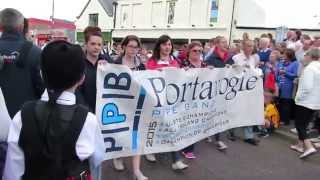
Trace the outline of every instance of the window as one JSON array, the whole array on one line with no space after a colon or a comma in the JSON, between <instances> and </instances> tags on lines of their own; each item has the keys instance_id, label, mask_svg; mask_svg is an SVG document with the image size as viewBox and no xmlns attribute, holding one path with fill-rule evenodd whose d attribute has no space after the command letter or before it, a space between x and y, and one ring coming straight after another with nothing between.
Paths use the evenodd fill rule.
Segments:
<instances>
[{"instance_id":1,"label":"window","mask_svg":"<svg viewBox=\"0 0 320 180\"><path fill-rule=\"evenodd\" d=\"M121 20L120 18L121 22L121 26L124 26L125 27L129 25L129 5L122 5L121 8L121 18L120 16Z\"/></svg>"},{"instance_id":2,"label":"window","mask_svg":"<svg viewBox=\"0 0 320 180\"><path fill-rule=\"evenodd\" d=\"M190 24L193 25L198 26L201 22L201 13L200 9L202 8L201 4L203 3L199 3L199 0L190 0Z\"/></svg>"},{"instance_id":3,"label":"window","mask_svg":"<svg viewBox=\"0 0 320 180\"><path fill-rule=\"evenodd\" d=\"M89 26L93 26L97 27L98 25L98 14L89 14Z\"/></svg>"},{"instance_id":4,"label":"window","mask_svg":"<svg viewBox=\"0 0 320 180\"><path fill-rule=\"evenodd\" d=\"M214 23L218 22L218 1L220 0L211 0L211 4L210 15L210 23Z\"/></svg>"},{"instance_id":5,"label":"window","mask_svg":"<svg viewBox=\"0 0 320 180\"><path fill-rule=\"evenodd\" d=\"M162 18L160 17L163 17L162 13L161 9L162 11L162 2L160 1L158 2L153 2L152 5L152 17L151 22L153 26L157 25L161 25L163 21L161 21Z\"/></svg>"},{"instance_id":6,"label":"window","mask_svg":"<svg viewBox=\"0 0 320 180\"><path fill-rule=\"evenodd\" d=\"M132 9L132 19L133 23L131 24L134 26L138 26L143 24L144 15L144 11L142 5L143 4L133 4Z\"/></svg>"},{"instance_id":7,"label":"window","mask_svg":"<svg viewBox=\"0 0 320 180\"><path fill-rule=\"evenodd\" d=\"M176 2L174 1L168 1L167 4L167 11L168 17L167 24L174 24L175 7L175 5Z\"/></svg>"}]
</instances>

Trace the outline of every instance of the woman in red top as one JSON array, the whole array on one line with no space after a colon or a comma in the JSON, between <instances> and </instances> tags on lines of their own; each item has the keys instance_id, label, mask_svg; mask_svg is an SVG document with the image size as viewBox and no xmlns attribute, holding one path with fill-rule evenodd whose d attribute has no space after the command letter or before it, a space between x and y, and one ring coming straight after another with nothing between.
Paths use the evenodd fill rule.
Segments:
<instances>
[{"instance_id":1,"label":"woman in red top","mask_svg":"<svg viewBox=\"0 0 320 180\"><path fill-rule=\"evenodd\" d=\"M170 37L166 35L162 35L157 41L154 49L154 53L152 57L149 60L146 65L146 69L151 70L161 70L164 68L170 67L174 67L179 68L179 64L176 59L172 56L173 52L172 41ZM172 152L172 157L173 161L172 168L174 170L180 170L185 169L189 166L182 162L179 152ZM145 156L148 161L155 162L156 160L155 156L151 154Z\"/></svg>"},{"instance_id":2,"label":"woman in red top","mask_svg":"<svg viewBox=\"0 0 320 180\"><path fill-rule=\"evenodd\" d=\"M175 67L179 68L180 65L176 59L175 60L172 54L173 54L172 42L170 37L166 35L162 35L158 40L155 46L154 50L153 55L149 60L146 65L146 69L153 70L161 70L162 68L169 67Z\"/></svg>"}]
</instances>

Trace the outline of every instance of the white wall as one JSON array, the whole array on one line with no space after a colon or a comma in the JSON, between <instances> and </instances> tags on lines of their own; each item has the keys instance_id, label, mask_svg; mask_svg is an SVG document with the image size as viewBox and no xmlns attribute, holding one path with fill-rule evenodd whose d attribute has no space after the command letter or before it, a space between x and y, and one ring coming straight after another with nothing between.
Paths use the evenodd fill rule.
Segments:
<instances>
[{"instance_id":1,"label":"white wall","mask_svg":"<svg viewBox=\"0 0 320 180\"><path fill-rule=\"evenodd\" d=\"M229 36L229 30L230 25L233 0L220 0L219 7L218 23L213 23L213 28L210 24L210 0L176 0L174 22L168 26L168 0L118 0L117 23L113 36L119 38L123 37L129 34L135 34L142 38L156 38L163 34L167 34L176 39L209 39L218 35L223 35L227 37ZM136 4L140 4L138 8L143 10L130 16L127 23L123 23L123 19L124 13L132 14ZM138 16L138 20L134 19Z\"/></svg>"},{"instance_id":2,"label":"white wall","mask_svg":"<svg viewBox=\"0 0 320 180\"><path fill-rule=\"evenodd\" d=\"M99 0L91 0L91 1L88 6L84 13L82 15L76 22L77 31L79 32L83 32L83 31L89 24L89 14L93 14L98 13L99 15L98 20L98 24L102 31L110 31L113 27L113 18L108 16L98 1Z\"/></svg>"}]
</instances>

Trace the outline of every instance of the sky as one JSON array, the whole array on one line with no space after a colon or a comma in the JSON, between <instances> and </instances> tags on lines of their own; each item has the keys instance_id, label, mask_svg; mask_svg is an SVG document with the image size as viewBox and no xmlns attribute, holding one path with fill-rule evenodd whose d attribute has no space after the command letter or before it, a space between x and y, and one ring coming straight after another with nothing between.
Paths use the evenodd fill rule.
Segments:
<instances>
[{"instance_id":1,"label":"sky","mask_svg":"<svg viewBox=\"0 0 320 180\"><path fill-rule=\"evenodd\" d=\"M0 10L4 8L8 8L9 7L17 9L24 14L25 17L30 18L50 19L50 17L52 13L52 0L0 0ZM55 16L53 17L57 18L64 19L72 21L76 20L76 16L78 16L88 0L55 0Z\"/></svg>"},{"instance_id":2,"label":"sky","mask_svg":"<svg viewBox=\"0 0 320 180\"><path fill-rule=\"evenodd\" d=\"M238 0L242 1L241 6L240 16L238 22L243 25L248 24L252 24L254 21L255 26L270 27L277 27L283 25L290 27L297 28L320 28L320 0ZM262 17L261 14L259 16L255 16L254 10L257 10L260 9L259 13L265 13L265 19L255 19L255 17Z\"/></svg>"},{"instance_id":3,"label":"sky","mask_svg":"<svg viewBox=\"0 0 320 180\"><path fill-rule=\"evenodd\" d=\"M277 27L283 25L293 28L320 28L320 0L237 0L241 5L239 16L237 20L240 25L246 25L262 27ZM51 15L52 4L52 0L0 0L0 10L6 7L12 7L19 10L27 17L39 18L44 19L49 19ZM76 16L78 16L88 0L55 0L55 18L64 19L73 21L76 20ZM265 19L254 19L254 17L261 17L254 14L260 9L260 11L262 7L265 15ZM206 0L198 0L202 2ZM223 0L220 2L223 3Z\"/></svg>"}]
</instances>

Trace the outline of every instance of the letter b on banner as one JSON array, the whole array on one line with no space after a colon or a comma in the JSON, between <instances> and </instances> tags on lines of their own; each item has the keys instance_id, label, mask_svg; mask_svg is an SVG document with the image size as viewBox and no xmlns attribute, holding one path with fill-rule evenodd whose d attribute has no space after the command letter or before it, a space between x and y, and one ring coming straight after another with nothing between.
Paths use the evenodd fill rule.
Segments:
<instances>
[{"instance_id":1,"label":"letter b on banner","mask_svg":"<svg viewBox=\"0 0 320 180\"><path fill-rule=\"evenodd\" d=\"M115 89L124 90L128 90L130 89L131 81L130 75L127 73L120 73L118 77L115 73L110 73L106 75L104 81L104 88L107 89ZM112 81L113 80L115 81Z\"/></svg>"}]
</instances>

